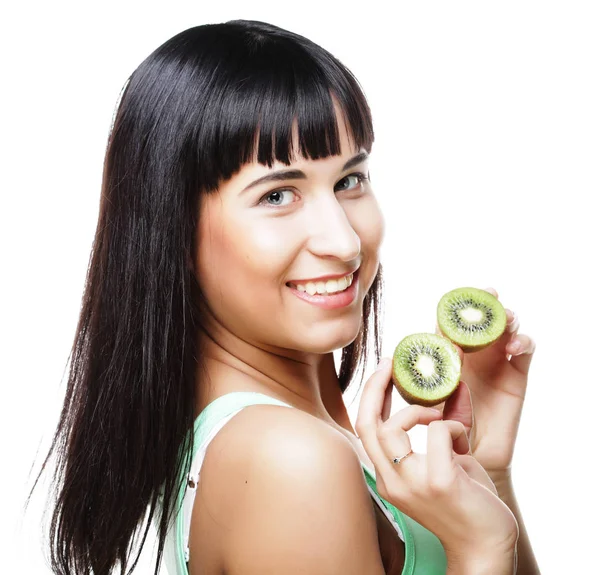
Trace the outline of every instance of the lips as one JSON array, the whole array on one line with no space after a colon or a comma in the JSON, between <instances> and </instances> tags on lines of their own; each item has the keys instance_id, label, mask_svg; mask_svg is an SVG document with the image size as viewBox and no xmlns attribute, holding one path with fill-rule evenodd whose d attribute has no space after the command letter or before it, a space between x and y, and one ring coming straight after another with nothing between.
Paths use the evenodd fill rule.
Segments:
<instances>
[{"instance_id":1,"label":"lips","mask_svg":"<svg viewBox=\"0 0 600 575\"><path fill-rule=\"evenodd\" d=\"M298 290L290 286L291 291L295 296L308 303L326 310L332 310L346 307L354 302L358 293L358 273L355 271L352 283L343 291L332 294L322 294L316 293L312 296L307 292Z\"/></svg>"}]
</instances>

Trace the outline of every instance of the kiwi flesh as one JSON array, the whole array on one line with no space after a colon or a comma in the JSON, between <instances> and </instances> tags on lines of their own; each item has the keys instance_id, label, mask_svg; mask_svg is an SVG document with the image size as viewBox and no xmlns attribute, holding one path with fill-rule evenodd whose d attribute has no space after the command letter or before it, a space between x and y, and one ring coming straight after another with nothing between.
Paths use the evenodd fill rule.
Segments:
<instances>
[{"instance_id":1,"label":"kiwi flesh","mask_svg":"<svg viewBox=\"0 0 600 575\"><path fill-rule=\"evenodd\" d=\"M461 361L459 353L455 346L447 339L436 334L424 333L419 333L406 336L396 347L393 356L392 380L397 390L407 403L425 406L432 406L442 403L455 391L459 384L461 369Z\"/></svg>"},{"instance_id":2,"label":"kiwi flesh","mask_svg":"<svg viewBox=\"0 0 600 575\"><path fill-rule=\"evenodd\" d=\"M505 331L507 320L505 309L495 296L484 290L471 287L464 287L452 290L443 295L437 306L437 320L440 331L446 337L455 343L465 352L474 352L485 348L497 341Z\"/></svg>"}]
</instances>

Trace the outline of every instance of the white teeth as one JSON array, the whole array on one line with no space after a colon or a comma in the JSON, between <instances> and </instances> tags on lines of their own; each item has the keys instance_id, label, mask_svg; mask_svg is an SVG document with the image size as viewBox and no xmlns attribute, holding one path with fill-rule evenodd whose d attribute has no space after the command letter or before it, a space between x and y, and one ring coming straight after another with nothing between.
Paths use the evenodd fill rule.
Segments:
<instances>
[{"instance_id":1,"label":"white teeth","mask_svg":"<svg viewBox=\"0 0 600 575\"><path fill-rule=\"evenodd\" d=\"M301 284L296 285L290 284L299 291L304 291L312 295L316 293L323 294L327 293L330 294L339 292L344 290L352 283L353 275L352 273L339 279L331 279L326 282L318 281L320 282L309 282L305 285Z\"/></svg>"}]
</instances>

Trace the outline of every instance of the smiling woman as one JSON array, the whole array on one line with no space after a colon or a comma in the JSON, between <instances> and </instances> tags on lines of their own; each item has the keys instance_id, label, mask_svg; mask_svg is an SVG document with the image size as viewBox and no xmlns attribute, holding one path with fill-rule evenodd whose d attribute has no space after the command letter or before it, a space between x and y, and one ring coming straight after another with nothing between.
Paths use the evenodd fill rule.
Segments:
<instances>
[{"instance_id":1,"label":"smiling woman","mask_svg":"<svg viewBox=\"0 0 600 575\"><path fill-rule=\"evenodd\" d=\"M106 152L99 217L72 357L66 398L50 454L57 453L56 493L50 538L52 568L56 574L108 575L115 566L123 572L134 567L153 521L159 538L155 574L164 558L169 575L278 573L435 575L447 572L446 553L458 532L474 555L499 548L503 561L513 542L512 522L488 486L468 486L474 498L441 498L439 486L419 509L397 495L407 491L391 488L418 458L410 457L398 472L373 446L372 427L362 425L370 446L368 455L350 422L342 396L362 365L362 377L370 348L380 360L380 305L382 282L379 252L385 224L366 169L374 138L370 109L356 79L335 57L306 38L264 22L237 20L191 28L172 37L148 56L130 76L117 110ZM435 427L435 454L449 467L453 439L465 453L464 427L449 424ZM405 450L400 431L439 418L439 412L412 410L404 412L387 444L396 442L394 456ZM391 380L380 371L371 378L371 391L362 409L381 422L384 389ZM484 517L496 527L489 531L472 517ZM339 373L334 364L333 351L342 349ZM137 556L131 559L139 533L143 534ZM412 486L424 483L413 468ZM505 573L495 560L492 573Z\"/></svg>"},{"instance_id":2,"label":"smiling woman","mask_svg":"<svg viewBox=\"0 0 600 575\"><path fill-rule=\"evenodd\" d=\"M174 519L181 518L181 489L189 472L195 443L194 421L208 402L226 391L268 389L273 397L292 398L285 386L292 376L303 409L331 418L324 405L347 418L340 396L366 361L371 322L375 330L375 349L379 360L378 315L381 282L377 252L381 217L367 181L348 171L366 163L374 138L370 109L356 79L336 58L304 37L263 22L238 20L192 27L176 35L152 52L132 73L122 94L108 141L98 222L76 337L63 411L46 464L53 452L57 455L56 493L50 537L52 566L55 573L107 574L114 565L128 565L135 533L156 522L159 538L157 571L166 540L168 557L181 557L184 548L168 547ZM353 304L327 312L296 297L287 280L348 273L362 266L354 281ZM344 346L339 374L335 373L331 350ZM286 184L285 189L264 189L277 182ZM356 232L356 224L368 231L365 237ZM280 172L299 159L292 172ZM192 550L192 561L202 560Z\"/></svg>"}]
</instances>

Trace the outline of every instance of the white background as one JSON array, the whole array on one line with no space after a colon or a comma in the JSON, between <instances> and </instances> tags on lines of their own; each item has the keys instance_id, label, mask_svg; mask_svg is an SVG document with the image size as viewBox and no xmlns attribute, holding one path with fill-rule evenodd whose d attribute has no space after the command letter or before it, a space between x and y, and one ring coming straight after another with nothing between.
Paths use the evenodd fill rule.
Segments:
<instances>
[{"instance_id":1,"label":"white background","mask_svg":"<svg viewBox=\"0 0 600 575\"><path fill-rule=\"evenodd\" d=\"M37 530L43 505L42 489L23 517L23 502L50 440L66 384L66 362L74 334L97 215L103 156L115 104L127 77L151 51L173 35L192 26L238 18L264 20L304 35L331 51L354 72L365 90L374 116L376 139L370 164L372 183L386 215L387 227L382 256L386 280L384 354L390 357L397 342L408 333L434 330L436 302L445 291L459 286L496 287L503 304L521 316L521 332L531 335L537 343L513 466L517 497L543 574L597 572L598 526L598 369L598 195L600 191L600 11L596 2L560 1L362 3L200 2L17 3L2 12L2 165L0 225L2 258L1 377L2 498L0 572L48 574ZM137 573L149 573L148 552ZM394 410L406 405L396 394ZM415 433L416 449L423 436Z\"/></svg>"}]
</instances>

